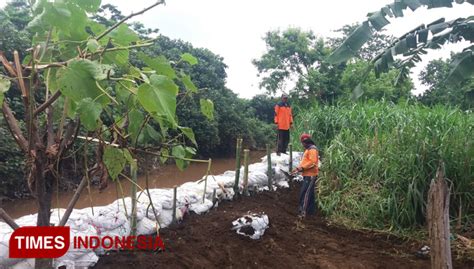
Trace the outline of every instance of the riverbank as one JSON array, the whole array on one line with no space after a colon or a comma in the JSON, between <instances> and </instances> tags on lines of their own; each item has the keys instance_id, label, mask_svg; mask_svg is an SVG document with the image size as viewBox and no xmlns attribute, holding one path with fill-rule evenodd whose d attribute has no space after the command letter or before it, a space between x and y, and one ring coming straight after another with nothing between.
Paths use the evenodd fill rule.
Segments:
<instances>
[{"instance_id":1,"label":"riverbank","mask_svg":"<svg viewBox=\"0 0 474 269\"><path fill-rule=\"evenodd\" d=\"M191 163L185 171L181 171L173 164L165 165L149 172L149 188L171 188L175 185L180 185L186 182L199 180L205 175L207 168L207 163ZM91 186L90 193L86 188L82 193L75 207L76 209L80 209L93 206L101 206L106 205L116 200L121 197L119 188L112 181L107 188L101 191L95 186ZM36 200L30 199L21 199L9 201L4 201L0 206L13 218L17 218L26 215L36 213L37 209ZM230 170L235 170L235 158L217 158L212 160L212 174L220 174ZM60 192L54 193L52 204L54 208L66 208L73 195L73 192ZM258 162L266 154L261 151L250 151L250 163ZM131 184L128 180L122 179L120 183L125 196L129 196L130 192ZM138 176L138 185L144 188L146 184L146 179L144 175Z\"/></svg>"}]
</instances>

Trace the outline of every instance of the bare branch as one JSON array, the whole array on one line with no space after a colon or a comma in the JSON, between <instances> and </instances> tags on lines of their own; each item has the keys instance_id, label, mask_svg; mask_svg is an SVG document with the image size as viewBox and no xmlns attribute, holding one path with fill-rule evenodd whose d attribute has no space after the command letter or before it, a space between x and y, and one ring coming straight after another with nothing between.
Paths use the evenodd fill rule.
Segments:
<instances>
[{"instance_id":1,"label":"bare branch","mask_svg":"<svg viewBox=\"0 0 474 269\"><path fill-rule=\"evenodd\" d=\"M82 191L87 184L88 181L86 176L83 176L83 177L80 184L76 190L72 198L67 207L65 212L58 225L58 226L62 226L66 225L68 219L73 210L73 209L79 198ZM86 171L86 173L89 173L89 171Z\"/></svg>"},{"instance_id":2,"label":"bare branch","mask_svg":"<svg viewBox=\"0 0 474 269\"><path fill-rule=\"evenodd\" d=\"M26 153L28 152L28 142L23 135L18 123L17 119L13 115L12 111L8 105L7 102L4 101L2 105L2 111L8 127L13 137L22 151Z\"/></svg>"},{"instance_id":3,"label":"bare branch","mask_svg":"<svg viewBox=\"0 0 474 269\"><path fill-rule=\"evenodd\" d=\"M16 77L16 72L13 67L10 63L6 58L2 51L1 53L0 51L0 60L10 75L10 76L15 77Z\"/></svg>"},{"instance_id":4,"label":"bare branch","mask_svg":"<svg viewBox=\"0 0 474 269\"><path fill-rule=\"evenodd\" d=\"M21 62L20 62L18 50L17 52L15 49L14 54L14 60L17 76L18 81L22 94L22 96L25 100L23 100L27 103L29 101L24 98L27 98L27 92L25 84L23 78ZM25 105L25 108L29 107Z\"/></svg>"},{"instance_id":5,"label":"bare branch","mask_svg":"<svg viewBox=\"0 0 474 269\"><path fill-rule=\"evenodd\" d=\"M61 92L58 90L57 92L41 105L35 110L34 115L35 116L42 112L58 99L61 95Z\"/></svg>"},{"instance_id":6,"label":"bare branch","mask_svg":"<svg viewBox=\"0 0 474 269\"><path fill-rule=\"evenodd\" d=\"M155 2L153 5L152 5L138 12L130 14L106 30L97 37L96 40L100 40L101 39L115 29L126 21L135 16L140 15L160 4L164 4L166 2L163 0Z\"/></svg>"},{"instance_id":7,"label":"bare branch","mask_svg":"<svg viewBox=\"0 0 474 269\"><path fill-rule=\"evenodd\" d=\"M52 62L54 63L43 64L39 64L34 67L37 70L41 70L45 69L61 67L65 67L67 66L67 62ZM25 66L25 70L30 70L34 68L31 66Z\"/></svg>"},{"instance_id":8,"label":"bare branch","mask_svg":"<svg viewBox=\"0 0 474 269\"><path fill-rule=\"evenodd\" d=\"M18 229L19 227L19 225L5 212L3 208L0 208L0 218L1 218L14 230Z\"/></svg>"}]
</instances>

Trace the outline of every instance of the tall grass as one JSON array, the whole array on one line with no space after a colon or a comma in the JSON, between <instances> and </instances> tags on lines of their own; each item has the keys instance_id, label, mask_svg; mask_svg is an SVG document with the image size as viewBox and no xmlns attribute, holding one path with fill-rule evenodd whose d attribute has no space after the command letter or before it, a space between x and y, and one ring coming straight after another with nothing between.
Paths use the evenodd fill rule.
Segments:
<instances>
[{"instance_id":1,"label":"tall grass","mask_svg":"<svg viewBox=\"0 0 474 269\"><path fill-rule=\"evenodd\" d=\"M474 114L441 106L430 108L419 105L407 104L395 105L381 102L340 106L317 106L299 112L295 121L296 133L310 132L323 153L323 164L320 175L320 207L328 215L338 219L349 220L362 226L380 229L395 228L393 229L414 228L425 223L426 199L429 186L440 160L444 161L446 166L446 174L451 186L451 217L467 227L474 221ZM297 136L293 135L294 143L298 143Z\"/></svg>"}]
</instances>

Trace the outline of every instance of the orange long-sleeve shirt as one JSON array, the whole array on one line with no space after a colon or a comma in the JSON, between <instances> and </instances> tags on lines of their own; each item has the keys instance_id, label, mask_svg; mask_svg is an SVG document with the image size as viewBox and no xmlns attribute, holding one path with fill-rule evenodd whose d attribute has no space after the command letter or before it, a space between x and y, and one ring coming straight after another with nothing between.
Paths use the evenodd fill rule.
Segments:
<instances>
[{"instance_id":1,"label":"orange long-sleeve shirt","mask_svg":"<svg viewBox=\"0 0 474 269\"><path fill-rule=\"evenodd\" d=\"M319 154L317 148L314 146L309 147L311 148L306 149L303 155L302 159L298 168L302 171L302 175L305 176L317 176L319 171L318 167L318 163L319 161L318 156Z\"/></svg>"},{"instance_id":2,"label":"orange long-sleeve shirt","mask_svg":"<svg viewBox=\"0 0 474 269\"><path fill-rule=\"evenodd\" d=\"M293 119L291 106L288 103L280 102L274 107L275 111L275 115L274 120L275 124L277 124L279 130L289 130L292 123L293 123Z\"/></svg>"}]
</instances>

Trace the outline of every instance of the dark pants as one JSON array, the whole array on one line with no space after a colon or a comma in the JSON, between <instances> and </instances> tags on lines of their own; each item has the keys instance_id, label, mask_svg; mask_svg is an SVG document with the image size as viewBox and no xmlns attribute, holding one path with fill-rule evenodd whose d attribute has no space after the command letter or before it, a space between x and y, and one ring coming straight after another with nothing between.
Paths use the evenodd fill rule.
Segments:
<instances>
[{"instance_id":1,"label":"dark pants","mask_svg":"<svg viewBox=\"0 0 474 269\"><path fill-rule=\"evenodd\" d=\"M290 138L290 134L289 130L280 130L279 128L277 135L277 153L286 153Z\"/></svg>"},{"instance_id":2,"label":"dark pants","mask_svg":"<svg viewBox=\"0 0 474 269\"><path fill-rule=\"evenodd\" d=\"M316 204L315 189L315 185L317 180L317 176L304 176L299 199L299 214L306 215L312 215L316 213Z\"/></svg>"}]
</instances>

